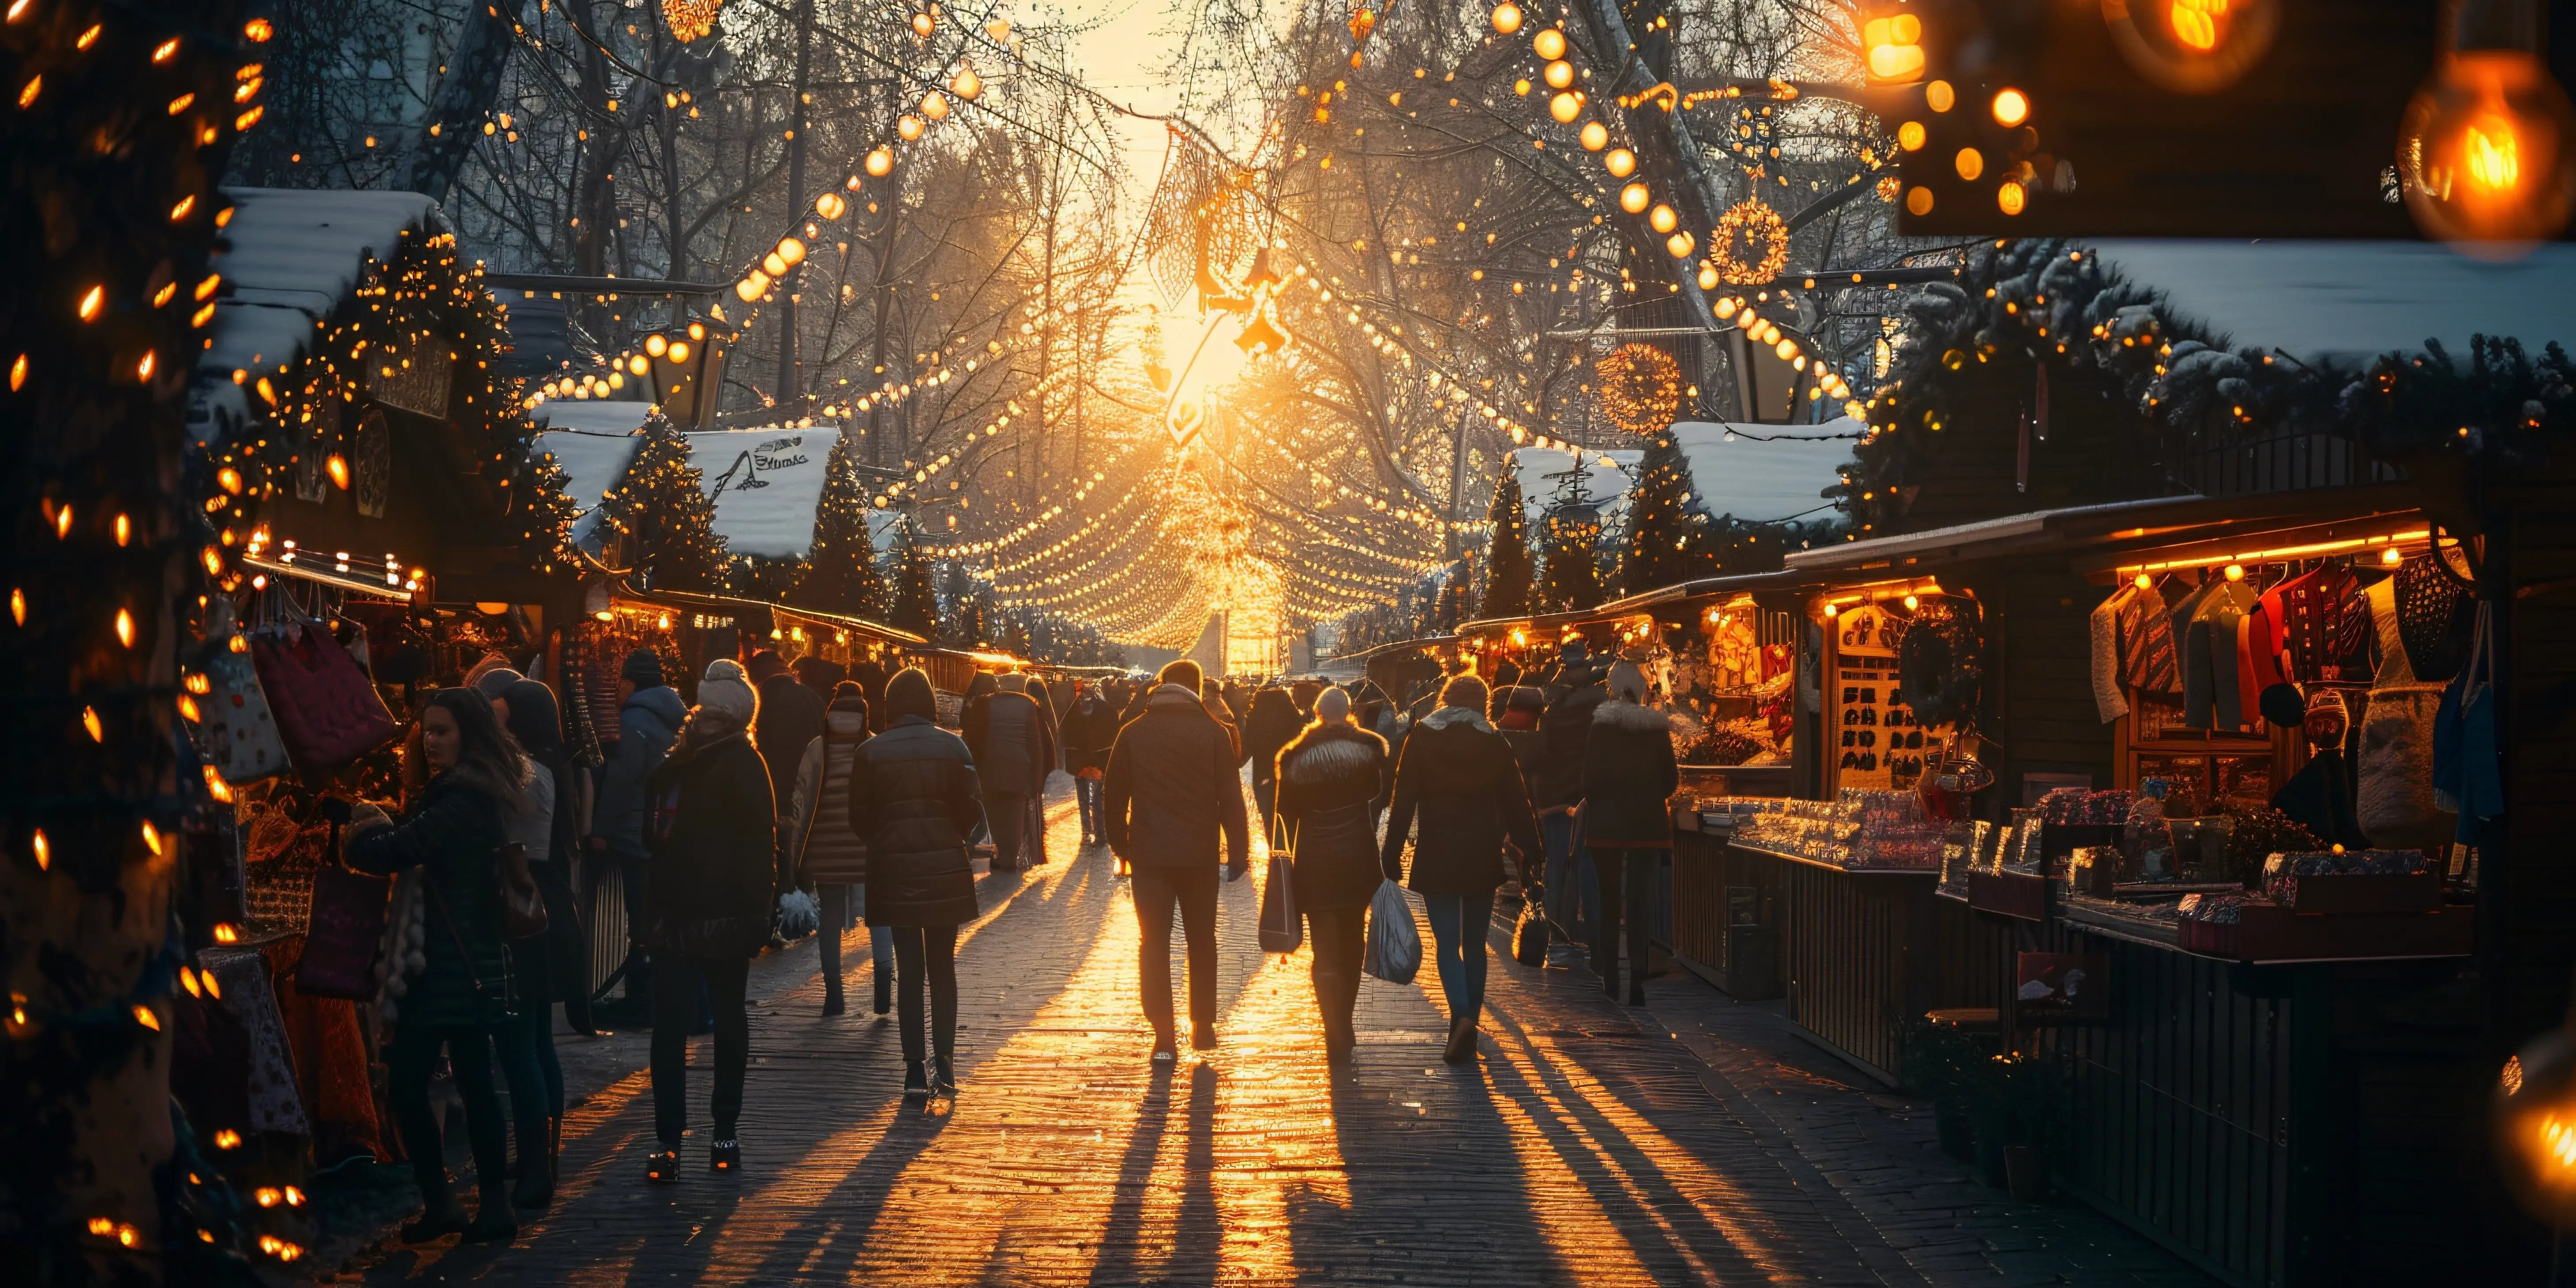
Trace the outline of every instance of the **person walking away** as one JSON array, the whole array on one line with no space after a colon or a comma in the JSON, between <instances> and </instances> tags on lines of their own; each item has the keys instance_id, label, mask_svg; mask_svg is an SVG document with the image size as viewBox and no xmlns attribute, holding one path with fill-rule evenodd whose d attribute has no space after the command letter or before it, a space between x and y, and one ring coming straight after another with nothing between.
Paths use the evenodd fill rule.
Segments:
<instances>
[{"instance_id":1,"label":"person walking away","mask_svg":"<svg viewBox=\"0 0 2576 1288\"><path fill-rule=\"evenodd\" d=\"M819 952L825 990L821 1013L826 1017L842 1016L846 1008L841 963L842 942L854 913L864 914L867 853L864 840L852 828L848 812L848 782L859 748L872 738L864 691L853 681L841 681L826 711L824 732L803 752L791 794L783 848L797 885L819 890L822 911ZM867 929L868 952L873 966L874 1014L884 1018L892 1008L894 966L892 937Z\"/></svg>"},{"instance_id":2,"label":"person walking away","mask_svg":"<svg viewBox=\"0 0 2576 1288\"><path fill-rule=\"evenodd\" d=\"M754 656L747 669L756 686L759 713L750 734L771 778L777 813L783 818L802 752L823 731L825 699L782 663L775 652L764 650Z\"/></svg>"},{"instance_id":3,"label":"person walking away","mask_svg":"<svg viewBox=\"0 0 2576 1288\"><path fill-rule=\"evenodd\" d=\"M1053 752L1041 709L1027 693L1025 678L1015 674L998 677L995 691L965 718L964 740L975 765L995 849L990 870L1007 873L1023 868L1032 802L1040 799Z\"/></svg>"},{"instance_id":4,"label":"person walking away","mask_svg":"<svg viewBox=\"0 0 2576 1288\"><path fill-rule=\"evenodd\" d=\"M1224 700L1219 686L1212 680L1202 680L1200 688L1201 704L1207 714L1223 728L1227 735L1232 753L1230 763L1239 767L1244 763L1245 755L1241 732Z\"/></svg>"},{"instance_id":5,"label":"person walking away","mask_svg":"<svg viewBox=\"0 0 2576 1288\"><path fill-rule=\"evenodd\" d=\"M343 840L343 861L358 871L387 876L417 868L423 887L422 967L399 1000L388 1057L388 1097L423 1199L422 1216L402 1228L403 1241L416 1244L461 1232L468 1241L508 1241L519 1226L505 1187L503 1115L493 1083L492 1041L496 1028L518 1023L503 913L499 862L508 822L526 790L527 761L483 696L470 688L452 688L430 693L403 756L407 809L399 825L363 801L353 807ZM480 1206L470 1222L447 1176L439 1116L428 1103L431 1076L443 1048L463 1103L479 1188Z\"/></svg>"},{"instance_id":6,"label":"person walking away","mask_svg":"<svg viewBox=\"0 0 2576 1288\"><path fill-rule=\"evenodd\" d=\"M1474 1060L1487 972L1487 941L1495 892L1505 879L1504 843L1510 842L1522 857L1519 877L1525 889L1538 884L1533 857L1542 852L1537 823L1512 747L1486 718L1489 696L1485 683L1469 673L1448 679L1436 699L1439 704L1413 725L1398 761L1383 852L1383 872L1388 880L1402 879L1405 842L1417 826L1409 886L1424 899L1439 977L1451 1014L1450 1038L1443 1059L1452 1064Z\"/></svg>"},{"instance_id":7,"label":"person walking away","mask_svg":"<svg viewBox=\"0 0 2576 1288\"><path fill-rule=\"evenodd\" d=\"M642 919L634 915L648 900L649 853L646 841L648 779L669 753L688 714L680 695L667 685L660 657L648 650L636 649L622 663L619 684L619 734L614 754L605 768L598 800L594 849L618 867L631 926L640 927ZM652 982L650 953L639 940L632 943L623 970L628 996L648 1016Z\"/></svg>"},{"instance_id":8,"label":"person walking away","mask_svg":"<svg viewBox=\"0 0 2576 1288\"><path fill-rule=\"evenodd\" d=\"M798 678L827 708L839 684L849 678L848 667L817 655L810 654L797 660L792 667Z\"/></svg>"},{"instance_id":9,"label":"person walking away","mask_svg":"<svg viewBox=\"0 0 2576 1288\"><path fill-rule=\"evenodd\" d=\"M656 823L645 920L656 961L650 1069L658 1144L647 1165L647 1180L674 1183L687 1116L686 1051L702 988L715 1020L710 1170L729 1174L742 1166L738 1129L748 1058L747 976L750 961L771 939L776 896L785 888L777 859L775 793L752 733L760 703L741 664L722 657L710 663L698 687L698 701L669 756L649 780Z\"/></svg>"},{"instance_id":10,"label":"person walking away","mask_svg":"<svg viewBox=\"0 0 2576 1288\"><path fill-rule=\"evenodd\" d=\"M1045 816L1045 790L1053 774L1063 766L1063 747L1060 719L1051 687L1039 676L1027 673L1025 691L1035 704L1045 736L1046 751L1037 770L1038 790L1030 796L1026 850L1033 862L1043 866L1048 860Z\"/></svg>"},{"instance_id":11,"label":"person walking away","mask_svg":"<svg viewBox=\"0 0 2576 1288\"><path fill-rule=\"evenodd\" d=\"M1387 794L1390 771L1384 740L1352 723L1349 693L1338 688L1324 691L1317 703L1316 719L1273 754L1278 835L1293 854L1293 891L1296 909L1305 916L1312 951L1311 976L1318 1003L1328 1061L1338 1064L1349 1059L1355 1040L1353 1016L1362 972L1367 911L1380 880L1375 801ZM1286 693L1272 688L1255 698L1254 719L1258 720L1264 700L1276 697L1283 708L1289 706Z\"/></svg>"},{"instance_id":12,"label":"person walking away","mask_svg":"<svg viewBox=\"0 0 2576 1288\"><path fill-rule=\"evenodd\" d=\"M850 679L859 685L863 692L871 723L869 731L873 734L883 732L885 687L890 676L883 665L872 657L858 662L850 668Z\"/></svg>"},{"instance_id":13,"label":"person walking away","mask_svg":"<svg viewBox=\"0 0 2576 1288\"><path fill-rule=\"evenodd\" d=\"M954 1040L958 999L954 955L957 929L980 913L967 843L983 811L976 767L963 740L935 724L936 700L926 673L907 667L888 681L886 731L857 749L847 784L847 821L867 847L866 914L872 935L890 936L895 954L898 1020L907 1067L905 1097L955 1095ZM922 1023L924 987L929 997L931 1040L926 1054Z\"/></svg>"},{"instance_id":14,"label":"person walking away","mask_svg":"<svg viewBox=\"0 0 2576 1288\"><path fill-rule=\"evenodd\" d=\"M1298 737L1305 723L1285 689L1274 685L1262 689L1251 697L1242 731L1245 752L1251 766L1254 797L1266 834L1275 837L1276 799L1281 752ZM1347 713L1348 705L1346 696L1341 708ZM1382 755L1385 747L1381 739L1378 746Z\"/></svg>"},{"instance_id":15,"label":"person walking away","mask_svg":"<svg viewBox=\"0 0 2576 1288\"><path fill-rule=\"evenodd\" d=\"M1583 770L1592 721L1608 692L1578 655L1561 677L1566 687L1548 703L1538 722L1540 747L1529 783L1546 845L1545 885L1560 894L1548 910L1557 929L1574 942L1589 943L1598 922L1597 898L1585 853L1574 845L1578 809L1583 800Z\"/></svg>"},{"instance_id":16,"label":"person walking away","mask_svg":"<svg viewBox=\"0 0 2576 1288\"><path fill-rule=\"evenodd\" d=\"M1102 779L1120 727L1115 707L1098 686L1078 681L1079 692L1061 727L1067 768L1074 778L1084 846L1099 845L1103 836L1101 813Z\"/></svg>"},{"instance_id":17,"label":"person walking away","mask_svg":"<svg viewBox=\"0 0 2576 1288\"><path fill-rule=\"evenodd\" d=\"M518 1182L512 1197L520 1208L543 1209L550 1204L557 1178L561 1118L565 1109L564 1079L554 1043L553 1004L586 998L586 943L573 885L577 822L570 782L577 771L561 735L561 712L552 689L541 682L524 679L509 684L491 706L531 763L524 811L507 820L508 843L521 846L548 917L544 932L510 942L512 972L521 1003L521 1025L503 1029L499 1045L516 1123Z\"/></svg>"},{"instance_id":18,"label":"person walking away","mask_svg":"<svg viewBox=\"0 0 2576 1288\"><path fill-rule=\"evenodd\" d=\"M1107 838L1114 852L1132 867L1132 897L1140 925L1140 992L1155 1038L1152 1060L1172 1062L1178 1054L1170 972L1172 922L1177 908L1185 936L1193 1048L1205 1052L1215 1047L1217 861L1222 837L1228 878L1240 878L1250 865L1247 828L1235 746L1228 730L1211 715L1199 696L1201 668L1184 658L1164 666L1139 715L1118 734L1104 779Z\"/></svg>"},{"instance_id":19,"label":"person walking away","mask_svg":"<svg viewBox=\"0 0 2576 1288\"><path fill-rule=\"evenodd\" d=\"M1628 1004L1644 1005L1643 980L1649 968L1649 920L1662 858L1672 842L1668 801L1678 787L1678 773L1666 714L1644 705L1648 685L1643 671L1624 659L1610 669L1606 699L1593 713L1583 765L1584 836L1599 890L1600 915L1591 944L1592 962L1609 997L1619 998L1619 927L1625 918L1629 973Z\"/></svg>"}]
</instances>

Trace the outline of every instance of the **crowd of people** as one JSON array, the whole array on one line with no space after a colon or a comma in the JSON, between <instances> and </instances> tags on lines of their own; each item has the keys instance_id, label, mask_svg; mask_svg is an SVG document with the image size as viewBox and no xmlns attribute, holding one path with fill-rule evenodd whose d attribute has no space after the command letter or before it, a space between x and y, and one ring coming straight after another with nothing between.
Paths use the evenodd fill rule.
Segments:
<instances>
[{"instance_id":1,"label":"crowd of people","mask_svg":"<svg viewBox=\"0 0 2576 1288\"><path fill-rule=\"evenodd\" d=\"M957 1096L957 932L980 914L977 851L1001 874L1048 863L1042 802L1053 773L1072 777L1084 858L1106 849L1126 880L1140 929L1139 990L1157 1065L1180 1058L1171 958L1175 923L1183 940L1190 1047L1216 1049L1218 888L1249 873L1256 824L1287 868L1286 905L1302 920L1327 1063L1349 1061L1373 905L1391 882L1421 898L1450 1025L1445 1060L1476 1061L1495 898L1508 886L1534 905L1589 859L1598 890L1569 893L1560 925L1584 932L1605 991L1621 996L1620 926L1626 926L1626 1000L1642 1004L1650 891L1677 774L1666 723L1635 663L1597 664L1576 645L1545 675L1422 677L1399 703L1372 682L1214 680L1185 659L1146 679L1047 682L1033 675L978 675L949 727L925 672L755 656L711 661L684 703L654 652L635 651L620 668L617 737L595 770L573 762L553 690L499 665L425 696L405 750L402 813L352 807L342 857L362 872L412 875L421 903L408 946L389 970L391 1099L424 1201L404 1239L504 1239L553 1197L565 1092L554 1044L556 1004L574 1031L594 1032L572 875L578 860L615 865L626 877L634 943L623 971L628 997L647 999L655 1134L646 1179L676 1181L687 1121L688 1041L713 1033L708 1168L738 1171L749 1040L747 988L753 958L781 944L781 904L801 892L818 903L824 1017L846 1014L844 936L864 929L876 1015L898 1026L908 1099ZM451 1185L428 1084L443 1052L463 1106L482 1202L470 1217Z\"/></svg>"}]
</instances>

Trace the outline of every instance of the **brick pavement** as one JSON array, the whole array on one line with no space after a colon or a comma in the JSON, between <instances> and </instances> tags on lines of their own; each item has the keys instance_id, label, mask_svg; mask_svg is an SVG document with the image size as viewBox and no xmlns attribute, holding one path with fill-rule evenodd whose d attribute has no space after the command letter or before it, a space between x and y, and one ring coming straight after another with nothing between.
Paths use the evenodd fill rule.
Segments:
<instances>
[{"instance_id":1,"label":"brick pavement","mask_svg":"<svg viewBox=\"0 0 2576 1288\"><path fill-rule=\"evenodd\" d=\"M865 952L850 951L852 1015L825 1021L810 943L756 964L753 1060L742 1127L747 1172L720 1179L705 1169L705 1080L692 1079L693 1129L679 1186L647 1187L640 1170L652 1136L642 1033L560 1042L577 1107L565 1126L564 1194L511 1248L370 1246L347 1270L371 1282L1219 1285L1320 1282L1425 1285L1811 1283L2202 1283L2171 1257L2087 1209L2014 1205L1933 1149L1929 1116L1799 1040L1770 1008L1738 1005L1688 975L1654 980L1644 1012L1612 1004L1569 951L1543 972L1513 963L1498 919L1483 1064L1458 1070L1438 1063L1447 1023L1430 969L1412 986L1363 985L1358 1056L1343 1078L1327 1077L1302 955L1282 960L1256 950L1257 879L1223 888L1219 1051L1209 1061L1156 1071L1135 993L1136 923L1106 851L1077 855L1069 800L1049 809L1053 863L1029 875L983 877L985 916L961 935L960 1097L939 1110L903 1103L897 1034L868 1014Z\"/></svg>"}]
</instances>

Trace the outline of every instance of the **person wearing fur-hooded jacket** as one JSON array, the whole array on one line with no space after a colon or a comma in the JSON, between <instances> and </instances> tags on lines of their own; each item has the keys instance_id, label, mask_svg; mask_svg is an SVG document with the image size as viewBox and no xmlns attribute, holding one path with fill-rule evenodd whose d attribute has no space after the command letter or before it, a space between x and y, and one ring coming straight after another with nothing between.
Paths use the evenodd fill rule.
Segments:
<instances>
[{"instance_id":1,"label":"person wearing fur-hooded jacket","mask_svg":"<svg viewBox=\"0 0 2576 1288\"><path fill-rule=\"evenodd\" d=\"M1480 678L1464 673L1447 681L1436 699L1439 705L1412 725L1399 756L1382 856L1385 877L1398 879L1408 834L1415 833L1410 888L1423 896L1440 980L1451 1012L1450 1039L1443 1059L1456 1064L1474 1059L1486 977L1487 935L1495 892L1505 878L1504 843L1508 840L1524 858L1519 876L1528 889L1540 885L1534 857L1542 853L1536 817L1512 747L1485 716L1490 694Z\"/></svg>"},{"instance_id":2,"label":"person wearing fur-hooded jacket","mask_svg":"<svg viewBox=\"0 0 2576 1288\"><path fill-rule=\"evenodd\" d=\"M647 780L652 813L646 830L652 853L643 937L655 950L653 1037L650 1062L659 1146L647 1165L649 1181L677 1181L677 1152L686 1123L686 1050L702 984L714 1015L711 1165L718 1172L738 1171L741 1161L737 1130L748 1060L747 981L749 962L770 939L776 897L791 883L780 871L775 791L752 734L760 703L741 664L721 657L710 663L699 685L698 701L669 755Z\"/></svg>"},{"instance_id":3,"label":"person wearing fur-hooded jacket","mask_svg":"<svg viewBox=\"0 0 2576 1288\"><path fill-rule=\"evenodd\" d=\"M1600 895L1600 915L1590 944L1593 964L1609 997L1620 996L1618 940L1624 914L1630 973L1627 1000L1632 1005L1644 1005L1643 979L1648 967L1649 914L1661 862L1672 842L1668 802L1680 785L1667 714L1643 705L1648 683L1640 667L1624 659L1610 668L1607 698L1594 710L1582 767L1584 837Z\"/></svg>"},{"instance_id":4,"label":"person wearing fur-hooded jacket","mask_svg":"<svg viewBox=\"0 0 2576 1288\"><path fill-rule=\"evenodd\" d=\"M1362 970L1367 909L1380 881L1376 836L1376 801L1387 794L1391 771L1384 739L1353 724L1348 692L1337 688L1324 691L1316 705L1315 718L1275 753L1274 800L1279 841L1293 853L1293 891L1296 909L1304 915L1313 948L1311 975L1320 1011L1328 1061L1347 1061L1355 1041L1353 1017ZM1276 696L1286 705L1285 694L1266 690L1256 702Z\"/></svg>"}]
</instances>

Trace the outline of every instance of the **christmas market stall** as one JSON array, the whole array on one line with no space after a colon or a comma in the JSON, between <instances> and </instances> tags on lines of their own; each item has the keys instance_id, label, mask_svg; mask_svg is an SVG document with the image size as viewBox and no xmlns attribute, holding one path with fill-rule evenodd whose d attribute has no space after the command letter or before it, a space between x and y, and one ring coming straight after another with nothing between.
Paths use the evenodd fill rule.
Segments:
<instances>
[{"instance_id":1,"label":"christmas market stall","mask_svg":"<svg viewBox=\"0 0 2576 1288\"><path fill-rule=\"evenodd\" d=\"M211 1003L185 1027L174 1090L231 1159L255 1159L263 1192L293 1195L306 1167L395 1153L368 1069L376 1031L375 939L357 931L384 914L385 883L336 866L325 793L388 801L400 796L393 745L419 689L455 682L491 653L532 661L552 610L577 589L561 543L570 511L553 466L533 451L515 386L495 369L509 342L500 313L433 202L409 193L233 189L214 277L192 287L209 337L192 374L190 481L214 537L202 555L216 592L205 601L201 669L185 702L207 780L231 809L225 860L190 878L215 940L192 963L190 991Z\"/></svg>"},{"instance_id":2,"label":"christmas market stall","mask_svg":"<svg viewBox=\"0 0 2576 1288\"><path fill-rule=\"evenodd\" d=\"M1933 289L1851 469L1852 541L1785 557L1803 584L1799 743L1814 731L1813 796L1738 828L1733 852L1776 867L1783 983L1798 1022L1872 1071L1936 1095L1946 1145L1974 1151L1993 1183L2076 1194L2234 1284L2439 1280L2521 1258L2503 1187L2526 1142L2488 1132L2489 1099L2520 1095L2519 1045L2564 1023L2575 950L2551 810L2503 806L2564 794L2563 755L2576 551L2564 504L2576 394L2558 338L2575 325L2576 257L2552 247L2508 271L2430 245L2033 242L1972 254L1956 286Z\"/></svg>"}]
</instances>

